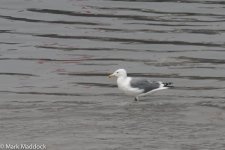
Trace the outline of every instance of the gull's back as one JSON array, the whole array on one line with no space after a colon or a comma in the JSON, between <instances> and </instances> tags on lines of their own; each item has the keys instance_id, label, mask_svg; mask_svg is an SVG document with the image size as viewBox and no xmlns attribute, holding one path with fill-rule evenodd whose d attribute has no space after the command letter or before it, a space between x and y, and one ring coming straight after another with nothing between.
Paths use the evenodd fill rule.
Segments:
<instances>
[{"instance_id":1,"label":"gull's back","mask_svg":"<svg viewBox=\"0 0 225 150\"><path fill-rule=\"evenodd\" d=\"M160 87L160 83L156 81L150 81L146 79L138 78L132 78L132 80L130 82L130 86L134 88L137 88L145 90L143 92L143 93L147 93L147 92L151 91Z\"/></svg>"}]
</instances>

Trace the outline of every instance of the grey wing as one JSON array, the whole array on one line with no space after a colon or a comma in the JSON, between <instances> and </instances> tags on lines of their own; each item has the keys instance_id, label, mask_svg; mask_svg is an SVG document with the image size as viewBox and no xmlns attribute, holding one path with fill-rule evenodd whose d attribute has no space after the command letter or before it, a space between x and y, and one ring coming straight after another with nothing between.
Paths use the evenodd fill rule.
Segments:
<instances>
[{"instance_id":1,"label":"grey wing","mask_svg":"<svg viewBox=\"0 0 225 150\"><path fill-rule=\"evenodd\" d=\"M142 89L144 90L143 93L147 93L147 92L151 91L160 87L160 83L155 81L151 81L151 82L145 79L136 78L132 78L132 80L130 82L131 87L136 88Z\"/></svg>"}]
</instances>

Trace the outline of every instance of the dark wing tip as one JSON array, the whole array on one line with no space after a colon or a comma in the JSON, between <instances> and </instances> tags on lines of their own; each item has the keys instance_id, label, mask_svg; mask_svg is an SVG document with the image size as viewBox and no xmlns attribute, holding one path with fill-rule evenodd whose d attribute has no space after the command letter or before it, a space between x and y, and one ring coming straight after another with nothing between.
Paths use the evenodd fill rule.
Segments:
<instances>
[{"instance_id":1,"label":"dark wing tip","mask_svg":"<svg viewBox=\"0 0 225 150\"><path fill-rule=\"evenodd\" d=\"M171 84L174 84L171 82L165 82L163 83L164 87L175 87Z\"/></svg>"}]
</instances>

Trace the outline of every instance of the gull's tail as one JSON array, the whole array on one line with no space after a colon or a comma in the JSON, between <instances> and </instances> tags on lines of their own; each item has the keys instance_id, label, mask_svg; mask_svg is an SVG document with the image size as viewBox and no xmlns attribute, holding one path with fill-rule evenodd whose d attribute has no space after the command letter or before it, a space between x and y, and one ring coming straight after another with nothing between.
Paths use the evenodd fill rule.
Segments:
<instances>
[{"instance_id":1,"label":"gull's tail","mask_svg":"<svg viewBox=\"0 0 225 150\"><path fill-rule=\"evenodd\" d=\"M162 85L163 83L163 87L167 87L170 88L175 86L171 85L174 83L170 82L163 82Z\"/></svg>"}]
</instances>

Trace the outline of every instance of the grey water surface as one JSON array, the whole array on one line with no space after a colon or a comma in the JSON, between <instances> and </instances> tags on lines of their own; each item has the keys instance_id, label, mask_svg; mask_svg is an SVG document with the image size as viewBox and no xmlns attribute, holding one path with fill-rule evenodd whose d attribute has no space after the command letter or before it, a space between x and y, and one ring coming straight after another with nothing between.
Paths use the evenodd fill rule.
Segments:
<instances>
[{"instance_id":1,"label":"grey water surface","mask_svg":"<svg viewBox=\"0 0 225 150\"><path fill-rule=\"evenodd\" d=\"M0 144L46 144L48 150L225 150L225 144L225 4L224 0L0 0ZM174 83L175 88L158 92L152 95L144 97L138 102L134 102L132 97L126 96L116 88L116 79L108 79L107 75L119 68L125 68L130 76L142 77Z\"/></svg>"}]
</instances>

